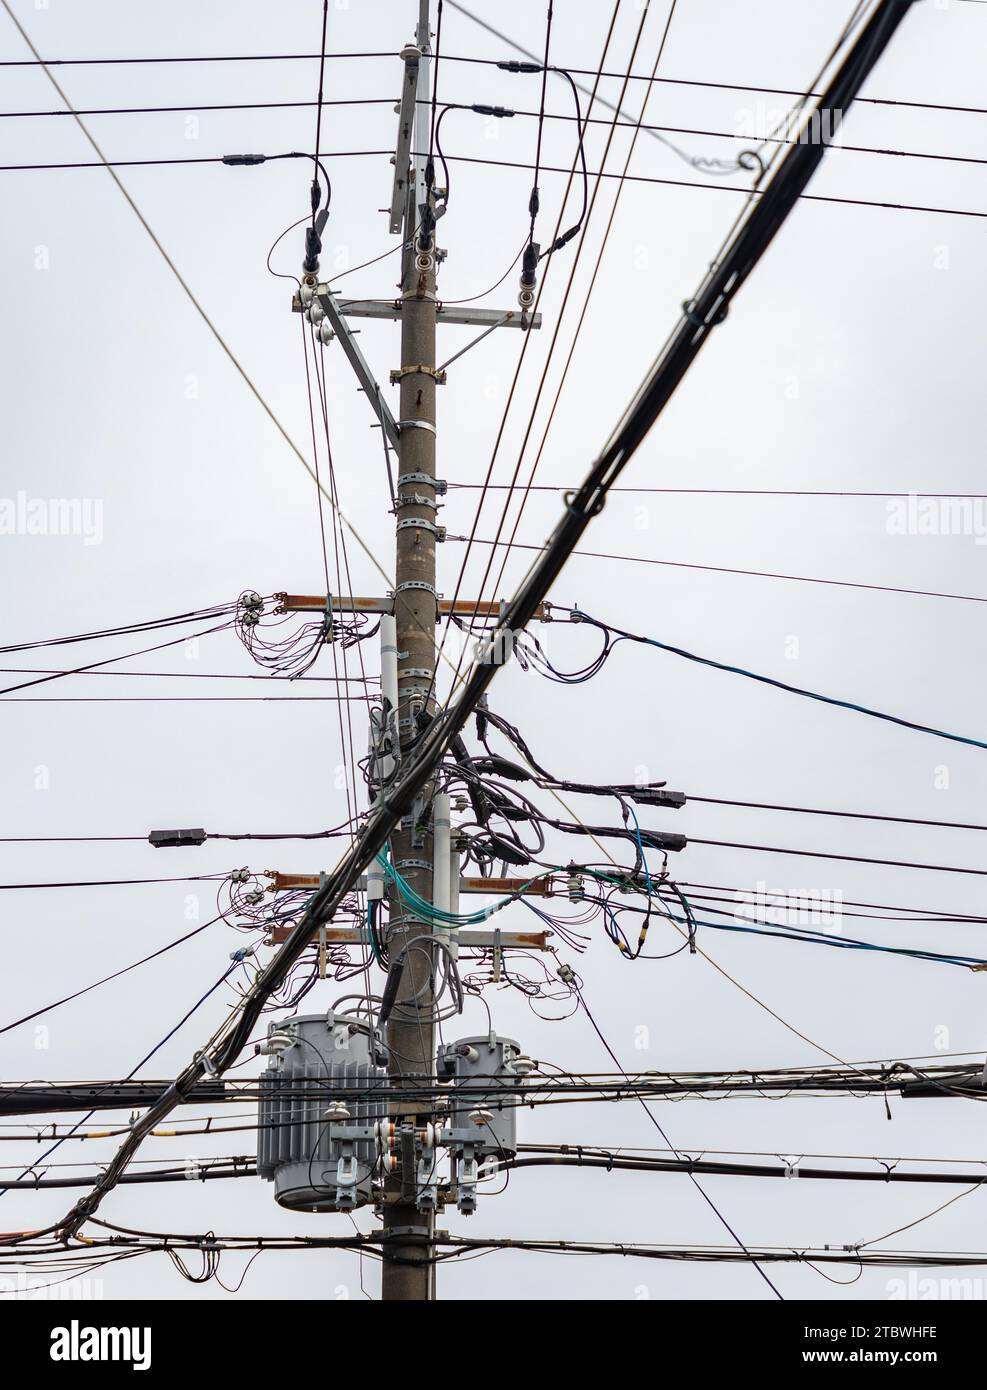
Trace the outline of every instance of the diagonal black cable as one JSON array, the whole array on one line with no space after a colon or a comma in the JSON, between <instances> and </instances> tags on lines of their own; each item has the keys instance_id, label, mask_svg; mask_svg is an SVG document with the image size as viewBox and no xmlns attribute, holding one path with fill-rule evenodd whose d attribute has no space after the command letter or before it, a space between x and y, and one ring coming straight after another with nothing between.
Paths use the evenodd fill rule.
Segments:
<instances>
[{"instance_id":1,"label":"diagonal black cable","mask_svg":"<svg viewBox=\"0 0 987 1390\"><path fill-rule=\"evenodd\" d=\"M724 320L731 301L766 252L823 158L824 144L791 146L769 183L704 279L648 375L579 490L570 499L547 548L503 614L494 636L503 638L526 627L565 565L566 559L605 502L607 492L642 443L715 327ZM499 667L479 662L466 679L459 699L427 728L406 762L399 781L377 800L361 832L311 899L287 940L258 973L241 1006L134 1125L95 1187L75 1204L59 1225L63 1241L75 1235L116 1183L148 1133L177 1106L207 1072L221 1073L237 1059L266 1003L308 947L319 925L332 917L361 872L372 862L426 784L489 686ZM880 0L821 99L825 109L847 110L915 0Z\"/></svg>"}]
</instances>

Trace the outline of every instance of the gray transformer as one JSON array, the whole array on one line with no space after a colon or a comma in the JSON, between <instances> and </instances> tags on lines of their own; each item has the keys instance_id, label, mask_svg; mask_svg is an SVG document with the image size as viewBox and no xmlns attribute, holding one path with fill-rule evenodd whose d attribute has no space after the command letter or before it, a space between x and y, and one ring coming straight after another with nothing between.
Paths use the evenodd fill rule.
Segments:
<instances>
[{"instance_id":1,"label":"gray transformer","mask_svg":"<svg viewBox=\"0 0 987 1390\"><path fill-rule=\"evenodd\" d=\"M371 1127L386 1115L386 1070L380 1041L363 1018L329 1013L301 1016L270 1025L264 1049L272 1058L259 1080L260 1091L257 1172L262 1178L275 1181L275 1199L285 1208L319 1212L350 1209L371 1202L379 1148L373 1138L365 1137L344 1144L335 1135L345 1126ZM356 1100L339 1093L356 1088L381 1088L381 1100ZM352 1160L346 1185L339 1185L340 1159ZM327 1117L328 1107L342 1103L350 1114Z\"/></svg>"},{"instance_id":2,"label":"gray transformer","mask_svg":"<svg viewBox=\"0 0 987 1390\"><path fill-rule=\"evenodd\" d=\"M476 1136L474 1145L475 1153L513 1157L517 1150L517 1118L518 1092L515 1088L522 1077L512 1069L514 1061L521 1055L518 1042L492 1033L465 1038L440 1047L437 1059L438 1076L443 1080L451 1080L453 1089L450 1099L449 1125L455 1130L472 1129ZM476 1127L468 1116L477 1110L489 1112L489 1120ZM466 1092L460 1100L455 1092L466 1087Z\"/></svg>"}]
</instances>

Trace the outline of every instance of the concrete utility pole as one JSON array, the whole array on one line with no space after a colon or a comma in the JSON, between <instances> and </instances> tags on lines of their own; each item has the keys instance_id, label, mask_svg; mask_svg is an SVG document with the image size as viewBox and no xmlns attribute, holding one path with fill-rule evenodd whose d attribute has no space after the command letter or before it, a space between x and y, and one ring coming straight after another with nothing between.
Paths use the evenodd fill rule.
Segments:
<instances>
[{"instance_id":1,"label":"concrete utility pole","mask_svg":"<svg viewBox=\"0 0 987 1390\"><path fill-rule=\"evenodd\" d=\"M398 678L398 720L402 752L412 743L418 731L418 715L435 706L432 693L436 658L435 627L437 616L436 571L436 262L434 233L428 250L419 249L415 236L420 206L425 197L423 161L418 157L403 216L406 245L402 277L400 397L401 448L396 500L395 616ZM414 916L395 889L391 890L387 947L392 968L401 970L397 1001L387 1026L388 1067L391 1075L420 1076L425 1085L431 1084L434 1068L431 980L434 948L419 938L431 935L431 925ZM422 1238L434 1231L434 1213L418 1211L415 1200L416 1169L409 1146L399 1175L385 1184L384 1230L415 1235L408 1245L387 1242L383 1250L382 1293L383 1300L424 1300L434 1297L433 1247ZM432 826L415 824L412 816L391 837L391 862L421 899L432 901ZM418 103L413 116L416 152L427 150L429 14L428 0L421 0L416 45L419 54L415 84ZM418 1123L414 1102L395 1106L395 1122Z\"/></svg>"},{"instance_id":2,"label":"concrete utility pole","mask_svg":"<svg viewBox=\"0 0 987 1390\"><path fill-rule=\"evenodd\" d=\"M386 787L412 752L424 719L435 712L436 620L441 615L497 618L499 603L469 599L439 600L436 590L437 501L447 485L436 477L436 390L446 372L436 367L436 330L439 323L472 326L482 331L445 362L448 367L502 326L525 332L541 327L541 314L464 306L441 307L437 302L435 221L445 208L442 190L432 191L427 174L430 133L430 2L419 0L416 36L400 53L404 65L390 206L386 208L391 234L402 236L401 295L399 301L337 299L328 283L319 282L317 258L292 306L319 329L321 342L338 341L383 432L386 445L397 453L395 590L383 596L283 594L285 612L380 613L382 720L371 729L373 785ZM439 956L454 961L460 944L491 949L496 972L504 949L546 949L546 933L462 932L446 918L458 912L459 892L511 891L509 880L460 880L460 855L450 821L449 799L428 783L389 840L389 860L404 884L387 883L388 913L384 939L390 965L381 1013L394 1092L435 1084L434 983ZM394 1132L389 1140L383 1194L382 1296L386 1300L434 1299L434 1219L442 1185L437 1177L433 1106L395 1098L387 1105ZM401 319L401 365L389 374L399 388L399 419L395 419L349 322L352 318ZM367 869L368 900L377 902L384 893L385 868L377 861ZM322 927L322 941L367 943L368 930L340 937L337 928ZM441 913L439 929L423 906L417 912L408 900L414 896ZM288 875L293 885L318 887L320 876Z\"/></svg>"}]
</instances>

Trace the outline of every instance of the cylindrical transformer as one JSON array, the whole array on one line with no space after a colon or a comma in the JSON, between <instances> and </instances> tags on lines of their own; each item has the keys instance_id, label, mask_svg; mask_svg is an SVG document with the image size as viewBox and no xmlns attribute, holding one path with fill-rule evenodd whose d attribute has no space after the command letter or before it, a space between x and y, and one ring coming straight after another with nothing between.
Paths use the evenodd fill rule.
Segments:
<instances>
[{"instance_id":1,"label":"cylindrical transformer","mask_svg":"<svg viewBox=\"0 0 987 1390\"><path fill-rule=\"evenodd\" d=\"M262 1178L274 1181L276 1201L286 1208L319 1212L346 1209L369 1203L380 1149L373 1137L365 1132L386 1114L386 1058L379 1039L364 1018L330 1012L324 1014L299 1016L269 1026L265 1049L272 1059L258 1081L260 1090L257 1171ZM355 1159L340 1197L339 1168L341 1158ZM382 1099L356 1099L345 1093L357 1089L371 1091L379 1087ZM350 1139L336 1137L348 1127L363 1129L362 1137ZM346 1108L326 1116L330 1106Z\"/></svg>"},{"instance_id":2,"label":"cylindrical transformer","mask_svg":"<svg viewBox=\"0 0 987 1390\"><path fill-rule=\"evenodd\" d=\"M450 1100L449 1125L455 1129L470 1129L474 1131L476 1152L499 1156L514 1156L517 1150L517 1119L518 1093L515 1088L522 1078L513 1069L514 1060L521 1055L518 1042L492 1033L466 1038L439 1047L436 1069L441 1080L452 1080L453 1094ZM490 1114L478 1123L470 1116L484 1111Z\"/></svg>"}]
</instances>

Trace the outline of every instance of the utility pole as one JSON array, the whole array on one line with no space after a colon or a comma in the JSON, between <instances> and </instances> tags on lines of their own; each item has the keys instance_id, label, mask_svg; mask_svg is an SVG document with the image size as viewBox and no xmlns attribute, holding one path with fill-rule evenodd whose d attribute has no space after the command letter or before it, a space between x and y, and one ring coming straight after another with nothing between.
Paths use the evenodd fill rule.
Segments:
<instances>
[{"instance_id":1,"label":"utility pole","mask_svg":"<svg viewBox=\"0 0 987 1390\"><path fill-rule=\"evenodd\" d=\"M523 303L520 311L438 304L435 223L444 210L445 194L430 186L430 0L419 0L416 38L400 52L404 67L389 214L389 232L403 237L399 300L340 299L318 276L318 226L293 309L305 315L322 342L338 341L390 450L398 455L398 478L393 490L396 532L395 587L384 596L281 594L285 612L379 613L382 709L370 723L371 793L384 794L416 758L425 727L435 711L436 625L440 616L498 619L501 603L463 598L444 600L437 594L436 543L445 537L436 515L447 484L436 477L436 391L450 365L502 327L527 332L541 328L541 316ZM443 960L454 969L460 945L491 950L496 980L505 949L546 950L548 932L469 931L470 923L457 922L460 892L539 891L521 880L461 879L460 849L451 825L449 800L430 778L417 791L382 851L365 866L368 903L389 899L384 941L389 966L379 1014L395 1096L388 1103L386 1152L382 1152L382 1298L388 1301L435 1298L435 1211L451 1190L461 1212L474 1210L477 1162L490 1138L467 1116L463 1124L437 1127L434 1107L413 1097L420 1085L428 1091L437 1081L434 1023L436 970ZM399 387L399 419L395 419L350 324L351 317L401 320L400 366L390 372L390 383ZM440 367L436 367L436 328L443 323L482 330ZM351 1210L358 1185L352 1158L339 1158L336 1209ZM368 944L370 923L364 930L320 926L319 944ZM369 1138L341 1119L327 1130L331 1152ZM280 886L319 888L325 875L274 875ZM450 1152L453 1175L444 1192L437 1168L439 1148ZM545 619L548 611L539 603L531 615ZM275 925L271 940L284 940Z\"/></svg>"},{"instance_id":2,"label":"utility pole","mask_svg":"<svg viewBox=\"0 0 987 1390\"><path fill-rule=\"evenodd\" d=\"M419 717L434 707L435 635L437 617L436 566L437 510L436 465L436 255L434 232L421 247L417 232L426 198L423 152L428 146L428 53L430 44L428 0L420 0L415 50L405 49L407 91L414 63L416 100L411 121L416 153L404 206L405 245L401 287L400 458L396 497L395 617L398 688L398 727L402 753L409 748L419 731ZM430 1084L435 1070L432 1013L433 946L420 938L432 935L432 925L416 917L392 886L387 943L391 969L399 972L397 1001L387 1025L388 1073ZM434 1212L418 1210L415 1195L416 1167L413 1144L406 1143L400 1174L386 1180L383 1228L393 1234L383 1247L382 1292L383 1300L425 1300L434 1297L434 1248L426 1238L434 1232ZM433 901L432 830L412 813L391 836L391 863L421 899ZM420 1128L431 1116L417 1116L414 1101L395 1108L395 1122ZM427 791L415 804L424 816L429 800ZM406 1246L399 1241L402 1233L412 1236ZM396 181L405 170L395 167Z\"/></svg>"}]
</instances>

